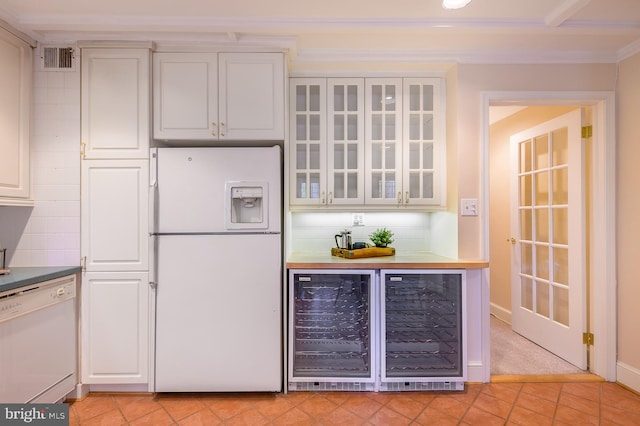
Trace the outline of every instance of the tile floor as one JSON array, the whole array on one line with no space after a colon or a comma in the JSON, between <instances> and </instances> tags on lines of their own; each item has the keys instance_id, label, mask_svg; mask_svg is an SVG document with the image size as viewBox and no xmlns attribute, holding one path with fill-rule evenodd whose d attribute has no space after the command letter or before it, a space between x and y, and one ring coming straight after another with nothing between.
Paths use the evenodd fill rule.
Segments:
<instances>
[{"instance_id":1,"label":"tile floor","mask_svg":"<svg viewBox=\"0 0 640 426\"><path fill-rule=\"evenodd\" d=\"M386 393L330 392L292 392L288 394L93 394L70 405L70 425L261 425L483 425L640 425L640 397L616 384L598 382L594 383L510 383L468 384L464 392L408 392Z\"/></svg>"}]
</instances>

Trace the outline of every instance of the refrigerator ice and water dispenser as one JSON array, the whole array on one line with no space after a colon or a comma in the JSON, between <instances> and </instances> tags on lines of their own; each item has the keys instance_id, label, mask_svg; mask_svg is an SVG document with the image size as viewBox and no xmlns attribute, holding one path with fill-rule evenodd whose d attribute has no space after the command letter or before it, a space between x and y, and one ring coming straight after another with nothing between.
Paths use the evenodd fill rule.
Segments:
<instances>
[{"instance_id":1,"label":"refrigerator ice and water dispenser","mask_svg":"<svg viewBox=\"0 0 640 426\"><path fill-rule=\"evenodd\" d=\"M227 200L229 203L227 213L227 229L259 229L268 227L267 209L268 203L267 196L268 192L267 183L247 182L227 182Z\"/></svg>"}]
</instances>

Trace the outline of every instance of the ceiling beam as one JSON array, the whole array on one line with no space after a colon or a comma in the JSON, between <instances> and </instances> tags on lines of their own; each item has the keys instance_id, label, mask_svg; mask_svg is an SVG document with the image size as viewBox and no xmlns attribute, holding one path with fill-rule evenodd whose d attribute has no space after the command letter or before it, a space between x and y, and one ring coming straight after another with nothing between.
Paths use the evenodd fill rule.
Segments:
<instances>
[{"instance_id":1,"label":"ceiling beam","mask_svg":"<svg viewBox=\"0 0 640 426\"><path fill-rule=\"evenodd\" d=\"M587 5L591 0L564 0L558 7L548 14L545 18L545 22L547 26L553 27L557 27L561 25L570 18L576 13Z\"/></svg>"}]
</instances>

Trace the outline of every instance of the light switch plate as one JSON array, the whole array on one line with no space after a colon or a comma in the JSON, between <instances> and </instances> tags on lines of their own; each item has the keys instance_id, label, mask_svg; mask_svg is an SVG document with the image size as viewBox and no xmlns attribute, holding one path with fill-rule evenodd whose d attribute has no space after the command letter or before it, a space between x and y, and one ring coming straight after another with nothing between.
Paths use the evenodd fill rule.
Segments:
<instances>
[{"instance_id":1,"label":"light switch plate","mask_svg":"<svg viewBox=\"0 0 640 426\"><path fill-rule=\"evenodd\" d=\"M353 226L364 226L364 213L354 213L352 214L353 222Z\"/></svg>"},{"instance_id":2,"label":"light switch plate","mask_svg":"<svg viewBox=\"0 0 640 426\"><path fill-rule=\"evenodd\" d=\"M461 216L478 216L478 200L476 199L461 199Z\"/></svg>"}]
</instances>

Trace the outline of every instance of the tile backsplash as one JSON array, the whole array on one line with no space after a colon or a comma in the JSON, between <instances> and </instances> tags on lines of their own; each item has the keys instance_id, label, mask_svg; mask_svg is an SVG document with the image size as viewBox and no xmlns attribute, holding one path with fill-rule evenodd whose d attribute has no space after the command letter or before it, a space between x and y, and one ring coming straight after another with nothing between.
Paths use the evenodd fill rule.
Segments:
<instances>
[{"instance_id":1,"label":"tile backsplash","mask_svg":"<svg viewBox=\"0 0 640 426\"><path fill-rule=\"evenodd\" d=\"M57 266L80 265L80 159L79 154L80 132L80 74L78 70L61 72L41 71L35 67L34 78L31 135L31 173L32 197L36 200L34 208L20 207L0 207L0 245L8 247L9 266Z\"/></svg>"}]
</instances>

